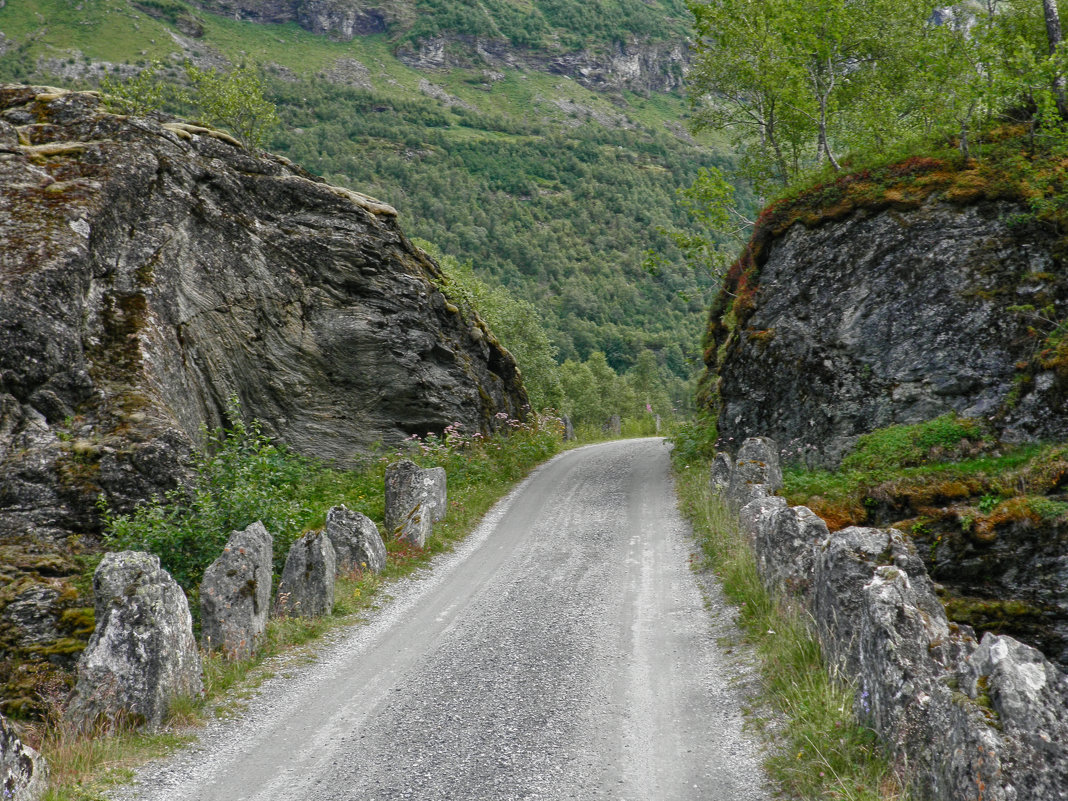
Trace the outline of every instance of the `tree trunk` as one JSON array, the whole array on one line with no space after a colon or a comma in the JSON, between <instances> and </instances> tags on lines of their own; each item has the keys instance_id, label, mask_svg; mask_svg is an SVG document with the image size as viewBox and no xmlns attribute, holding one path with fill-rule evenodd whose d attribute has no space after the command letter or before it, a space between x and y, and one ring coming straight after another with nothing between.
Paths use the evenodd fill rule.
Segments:
<instances>
[{"instance_id":1,"label":"tree trunk","mask_svg":"<svg viewBox=\"0 0 1068 801\"><path fill-rule=\"evenodd\" d=\"M1056 0L1043 0L1045 21L1050 55L1054 56L1063 39L1062 30ZM1065 76L1058 70L1053 82L1053 89L1059 114L1063 118L1068 119L1068 89Z\"/></svg>"}]
</instances>

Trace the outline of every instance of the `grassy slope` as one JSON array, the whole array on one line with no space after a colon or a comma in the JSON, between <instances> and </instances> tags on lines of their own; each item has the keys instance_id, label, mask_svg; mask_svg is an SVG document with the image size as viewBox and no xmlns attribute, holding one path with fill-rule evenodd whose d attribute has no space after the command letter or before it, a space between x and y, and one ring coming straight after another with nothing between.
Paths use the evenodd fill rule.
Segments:
<instances>
[{"instance_id":1,"label":"grassy slope","mask_svg":"<svg viewBox=\"0 0 1068 801\"><path fill-rule=\"evenodd\" d=\"M630 368L642 347L653 347L681 378L688 369L667 354L673 345L695 360L704 313L701 297L684 298L678 293L695 282L679 262L656 280L639 267L646 248L667 248L655 227L688 224L674 205L674 190L689 183L699 166L726 161L722 148L710 141L699 147L675 133L687 111L681 95L594 94L566 76L512 70L499 80L487 80L480 68L424 73L405 67L392 53L405 32L337 42L305 32L294 24L264 26L196 12L206 34L182 52L169 23L148 17L124 0L95 0L73 11L69 0L38 0L34 4L10 3L0 10L0 31L17 44L0 58L0 79L40 79L39 58L58 59L62 71L85 61L136 64L218 54L281 67L268 76L285 124L270 146L330 180L368 192L398 206L408 234L432 241L541 307L561 357L585 357L594 349L604 350L616 369ZM339 86L320 77L340 59L353 59L365 66L372 89ZM551 27L568 18L570 3L545 4L549 30L544 39L559 46L561 29ZM681 5L673 0L649 11L666 15L663 33L675 35L684 29ZM603 4L623 28L640 10L625 2ZM464 104L451 106L424 93L427 80Z\"/></svg>"}]
</instances>

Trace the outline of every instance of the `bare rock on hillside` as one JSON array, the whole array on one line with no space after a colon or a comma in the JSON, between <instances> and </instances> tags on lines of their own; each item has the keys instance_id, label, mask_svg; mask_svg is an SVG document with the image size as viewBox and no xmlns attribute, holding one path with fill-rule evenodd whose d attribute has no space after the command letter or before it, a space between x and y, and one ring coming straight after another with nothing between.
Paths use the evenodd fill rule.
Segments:
<instances>
[{"instance_id":1,"label":"bare rock on hillside","mask_svg":"<svg viewBox=\"0 0 1068 801\"><path fill-rule=\"evenodd\" d=\"M130 724L157 728L165 719L170 703L179 696L196 696L202 692L201 661L192 630L192 619L185 594L166 570L161 569L158 556L140 552L107 553L93 575L96 629L78 664L78 679L67 714L76 727L87 729L99 724L109 729Z\"/></svg>"},{"instance_id":2,"label":"bare rock on hillside","mask_svg":"<svg viewBox=\"0 0 1068 801\"><path fill-rule=\"evenodd\" d=\"M219 650L232 660L252 656L257 641L265 631L270 608L272 581L273 537L258 520L242 531L233 531L222 553L205 571L200 587L201 640L207 650Z\"/></svg>"}]
</instances>

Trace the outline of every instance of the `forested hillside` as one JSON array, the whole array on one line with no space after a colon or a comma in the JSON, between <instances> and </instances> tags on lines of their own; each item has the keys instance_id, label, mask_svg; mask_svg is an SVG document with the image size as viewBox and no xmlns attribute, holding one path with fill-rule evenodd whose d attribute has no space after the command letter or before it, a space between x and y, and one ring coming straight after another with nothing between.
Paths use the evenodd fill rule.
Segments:
<instances>
[{"instance_id":1,"label":"forested hillside","mask_svg":"<svg viewBox=\"0 0 1068 801\"><path fill-rule=\"evenodd\" d=\"M675 191L691 183L700 167L725 163L725 149L697 143L683 127L686 109L680 78L688 13L678 0L650 3L626 0L588 4L555 0L518 6L511 3L410 2L334 3L331 8L352 12L342 20L323 11L326 3L217 0L196 4L167 0L109 0L75 5L67 0L0 6L0 80L31 80L94 88L104 79L118 83L159 61L158 79L183 82L182 62L225 71L241 63L256 69L282 121L263 144L330 181L380 198L398 208L406 230L537 308L558 362L578 367L599 351L617 374L633 370L647 349L655 359L658 389L654 395L617 397L625 415L650 403L662 413L689 405L710 278L692 274L659 228L687 229L691 223L675 203ZM648 249L657 250L665 261L655 279L641 268ZM542 394L548 402L561 400L556 389Z\"/></svg>"}]
</instances>

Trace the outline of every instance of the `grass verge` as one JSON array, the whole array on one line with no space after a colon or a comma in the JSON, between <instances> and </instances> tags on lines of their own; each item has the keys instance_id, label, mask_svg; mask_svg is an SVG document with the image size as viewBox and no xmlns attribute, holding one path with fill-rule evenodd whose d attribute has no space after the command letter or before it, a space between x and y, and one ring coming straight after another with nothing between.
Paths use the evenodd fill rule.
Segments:
<instances>
[{"instance_id":1,"label":"grass verge","mask_svg":"<svg viewBox=\"0 0 1068 801\"><path fill-rule=\"evenodd\" d=\"M848 801L904 801L907 797L888 761L881 755L873 732L855 723L852 714L854 689L834 680L828 672L820 648L802 612L769 596L759 577L753 552L739 531L736 520L710 491L708 463L701 461L688 465L676 464L676 484L681 511L690 520L704 557L698 568L715 572L728 599L739 608L738 623L759 655L762 691L760 700L771 718L783 720L783 727L768 735L776 742L765 767L786 797L798 799L829 799Z\"/></svg>"},{"instance_id":2,"label":"grass verge","mask_svg":"<svg viewBox=\"0 0 1068 801\"><path fill-rule=\"evenodd\" d=\"M247 430L239 426L217 435L217 451L202 461L203 474L220 497L256 495L245 478L232 482L232 476L254 476L257 483L274 470L302 488L300 498L290 498L299 513L292 516L302 526L316 511L342 501L366 510L381 524L384 462L404 455L425 466L445 466L449 483L448 511L425 548L419 549L398 541L387 541L387 566L380 575L359 572L338 578L331 617L271 619L257 654L248 660L229 661L216 654L204 654L204 695L172 703L167 729L155 734L132 732L78 734L62 721L65 688L54 688L49 720L29 727L26 740L44 753L53 774L45 801L103 801L107 789L132 779L134 766L166 754L192 740L192 730L212 717L239 714L244 700L261 681L271 676L270 658L285 654L300 657L299 649L338 627L357 624L367 610L381 602L384 592L394 581L428 565L437 554L447 551L474 529L490 507L536 466L564 448L557 420L538 418L527 424L511 421L508 433L485 439L456 432L409 442L407 446L360 471L340 473L292 456L264 440L254 424ZM123 544L133 548L137 535L149 535L143 545L164 547L185 536L181 526L190 525L191 513L174 514L162 509L144 524L129 519ZM225 481L220 480L219 454L232 456L225 461ZM207 519L220 523L213 501ZM241 528L242 519L225 517L225 522ZM167 515L168 526L159 526L159 515ZM293 471L307 470L301 481Z\"/></svg>"}]
</instances>

